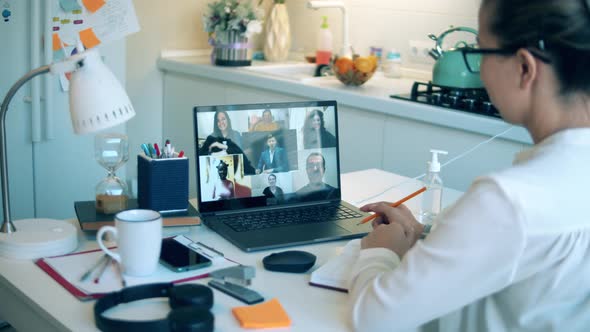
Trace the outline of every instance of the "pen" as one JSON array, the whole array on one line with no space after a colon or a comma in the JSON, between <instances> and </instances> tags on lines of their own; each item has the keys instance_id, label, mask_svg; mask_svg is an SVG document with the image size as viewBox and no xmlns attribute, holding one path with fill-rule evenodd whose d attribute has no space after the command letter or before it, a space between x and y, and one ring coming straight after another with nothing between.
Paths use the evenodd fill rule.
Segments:
<instances>
[{"instance_id":1,"label":"pen","mask_svg":"<svg viewBox=\"0 0 590 332\"><path fill-rule=\"evenodd\" d=\"M108 259L109 256L105 254L103 254L96 263L85 272L80 278L80 282L84 282L85 281L91 276L92 272L98 268L104 261Z\"/></svg>"},{"instance_id":2,"label":"pen","mask_svg":"<svg viewBox=\"0 0 590 332\"><path fill-rule=\"evenodd\" d=\"M126 282L124 278L121 270L120 265L116 260L112 260L113 265L117 275L118 275L121 280L122 286L125 287L126 287Z\"/></svg>"},{"instance_id":3,"label":"pen","mask_svg":"<svg viewBox=\"0 0 590 332\"><path fill-rule=\"evenodd\" d=\"M427 189L426 187L422 187L422 188L396 202L390 204L391 207L397 207L412 198L422 193ZM365 218L359 223L357 225L363 224L376 218L379 215L376 213L374 214L369 216Z\"/></svg>"},{"instance_id":4,"label":"pen","mask_svg":"<svg viewBox=\"0 0 590 332\"><path fill-rule=\"evenodd\" d=\"M112 259L110 256L107 256L107 258L104 262L99 271L98 275L96 277L95 276L94 283L97 284L100 282L100 278L101 278Z\"/></svg>"},{"instance_id":5,"label":"pen","mask_svg":"<svg viewBox=\"0 0 590 332\"><path fill-rule=\"evenodd\" d=\"M153 158L154 158L155 153L156 155L156 151L150 142L149 144L148 142L148 148L150 153L150 157Z\"/></svg>"},{"instance_id":6,"label":"pen","mask_svg":"<svg viewBox=\"0 0 590 332\"><path fill-rule=\"evenodd\" d=\"M217 254L222 257L224 257L224 254L221 252L211 247L206 245L201 242L197 242L195 243Z\"/></svg>"},{"instance_id":7,"label":"pen","mask_svg":"<svg viewBox=\"0 0 590 332\"><path fill-rule=\"evenodd\" d=\"M156 157L159 158L161 153L160 154L160 150L157 143L154 143L154 148L156 153Z\"/></svg>"},{"instance_id":8,"label":"pen","mask_svg":"<svg viewBox=\"0 0 590 332\"><path fill-rule=\"evenodd\" d=\"M143 143L142 145L141 143L141 148L145 154L145 155L149 157L150 155L150 154L147 144Z\"/></svg>"}]
</instances>

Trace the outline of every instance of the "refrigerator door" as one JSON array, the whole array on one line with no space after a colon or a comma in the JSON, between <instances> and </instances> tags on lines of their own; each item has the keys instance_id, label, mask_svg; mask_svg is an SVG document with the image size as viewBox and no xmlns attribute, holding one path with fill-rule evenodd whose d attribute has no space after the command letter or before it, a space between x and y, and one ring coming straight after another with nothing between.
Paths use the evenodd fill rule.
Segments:
<instances>
[{"instance_id":1,"label":"refrigerator door","mask_svg":"<svg viewBox=\"0 0 590 332\"><path fill-rule=\"evenodd\" d=\"M30 84L28 83L19 90L12 100L6 115L7 144L7 154L9 177L9 184L11 207L11 215L14 220L33 216L35 212L34 195L33 148L31 141L31 123ZM2 43L2 52L0 52L0 99L4 99L6 94L14 83L30 70L30 1L6 0L1 2L0 39Z\"/></svg>"},{"instance_id":2,"label":"refrigerator door","mask_svg":"<svg viewBox=\"0 0 590 332\"><path fill-rule=\"evenodd\" d=\"M107 171L94 160L94 136L100 132L83 135L75 135L70 119L68 94L60 91L59 83L56 78L54 84L54 101L52 106L52 113L55 139L45 140L33 144L33 152L35 160L35 204L38 217L45 217L61 219L75 217L74 201L95 200L95 186L107 175ZM125 53L125 41L115 41L99 48L106 65L113 71L124 87ZM126 133L125 125L120 125L103 131L111 133ZM117 170L117 176L126 180L125 165Z\"/></svg>"},{"instance_id":3,"label":"refrigerator door","mask_svg":"<svg viewBox=\"0 0 590 332\"><path fill-rule=\"evenodd\" d=\"M84 200L94 200L94 187L108 173L94 161L94 134L75 136L70 119L68 93L62 90L57 76L50 76L50 98L46 98L44 88L45 75L39 77L41 88L41 122L40 141L32 142L31 105L25 99L30 98L30 82L23 86L11 103L7 116L9 177L12 219L36 217L66 219L75 217L74 202ZM3 97L13 83L31 69L31 25L31 10L38 4L41 10L59 7L54 5L46 5L45 0L2 0L0 5L9 4L11 15L9 21L0 21L0 38L3 42L3 50L0 55L2 69L0 77L0 93ZM124 86L125 68L125 41L121 40L98 47L103 59ZM43 57L43 30L38 41L41 45L38 57L41 65L47 64ZM125 125L108 129L108 132L125 133ZM125 167L116 172L119 177L125 180ZM43 20L47 15L42 12L39 19ZM42 30L44 26L42 21L38 26ZM59 0L46 0L56 4ZM48 118L51 128L47 128ZM46 101L50 101L50 105L45 105ZM51 137L47 138L49 132Z\"/></svg>"}]
</instances>

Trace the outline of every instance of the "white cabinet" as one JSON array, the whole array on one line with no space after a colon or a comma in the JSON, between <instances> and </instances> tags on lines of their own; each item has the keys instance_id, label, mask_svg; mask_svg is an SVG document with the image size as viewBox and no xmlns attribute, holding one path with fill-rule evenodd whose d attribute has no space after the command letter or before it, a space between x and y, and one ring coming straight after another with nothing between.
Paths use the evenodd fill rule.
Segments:
<instances>
[{"instance_id":1,"label":"white cabinet","mask_svg":"<svg viewBox=\"0 0 590 332\"><path fill-rule=\"evenodd\" d=\"M441 158L442 164L490 137L483 135L414 120L351 106L343 102L339 102L339 134L341 165L341 172L347 172L372 168L378 168L411 177L417 176L425 172L430 158L429 149L434 148L447 150L450 154ZM280 102L319 99L323 91L313 89L311 98L299 91L279 93L278 88L273 91L253 86L246 82L240 84L234 81L181 74L170 71L164 71L164 137L173 140L176 146L182 147L191 161L190 195L195 198L194 157L195 151L192 112L195 105ZM500 139L496 139L443 169L442 176L446 186L462 191L466 190L475 177L510 166L515 153L524 148L526 144ZM325 99L332 99L330 92L324 92Z\"/></svg>"},{"instance_id":2,"label":"white cabinet","mask_svg":"<svg viewBox=\"0 0 590 332\"><path fill-rule=\"evenodd\" d=\"M397 117L390 117L385 124L383 169L410 177L415 177L426 172L428 167L427 162L431 160L430 149L439 149L448 151L449 155L439 155L441 164L467 151L490 137L486 136L405 119ZM441 174L445 186L462 191L466 190L475 177L505 168L511 165L514 155L524 148L525 144L500 139L496 139L491 142L480 146L479 148L446 166L442 169Z\"/></svg>"}]
</instances>

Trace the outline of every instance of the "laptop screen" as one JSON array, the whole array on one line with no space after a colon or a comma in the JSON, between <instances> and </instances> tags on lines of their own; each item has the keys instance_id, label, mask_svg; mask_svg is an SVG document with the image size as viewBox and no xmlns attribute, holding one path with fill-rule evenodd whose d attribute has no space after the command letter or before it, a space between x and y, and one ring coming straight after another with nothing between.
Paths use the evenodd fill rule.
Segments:
<instances>
[{"instance_id":1,"label":"laptop screen","mask_svg":"<svg viewBox=\"0 0 590 332\"><path fill-rule=\"evenodd\" d=\"M194 119L196 143L196 165L199 208L201 212L214 212L267 206L296 204L341 199L339 170L337 110L336 101L303 102L210 106L194 107Z\"/></svg>"}]
</instances>

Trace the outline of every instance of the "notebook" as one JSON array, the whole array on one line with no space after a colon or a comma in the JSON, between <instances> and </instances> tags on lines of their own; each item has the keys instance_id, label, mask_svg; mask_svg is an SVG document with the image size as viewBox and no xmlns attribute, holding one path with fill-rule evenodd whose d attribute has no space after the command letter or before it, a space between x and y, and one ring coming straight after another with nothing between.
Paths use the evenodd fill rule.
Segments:
<instances>
[{"instance_id":1,"label":"notebook","mask_svg":"<svg viewBox=\"0 0 590 332\"><path fill-rule=\"evenodd\" d=\"M349 277L352 268L358 258L360 250L360 240L353 240L346 244L339 255L331 259L315 270L311 274L309 284L313 286L321 287L344 292L348 292Z\"/></svg>"},{"instance_id":2,"label":"notebook","mask_svg":"<svg viewBox=\"0 0 590 332\"><path fill-rule=\"evenodd\" d=\"M196 148L196 175L199 211L204 224L244 251L254 251L328 241L361 237L371 230L370 224L357 225L367 215L341 199L340 163L339 156L337 105L335 101L310 101L304 102L204 106L194 107L194 121Z\"/></svg>"}]
</instances>

